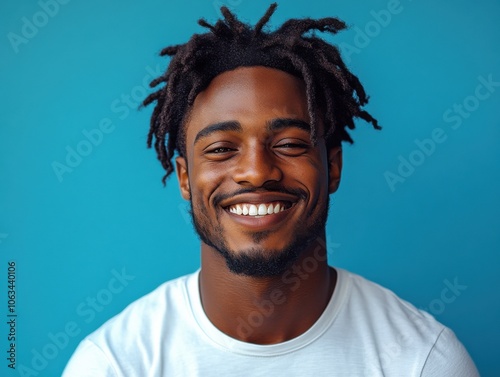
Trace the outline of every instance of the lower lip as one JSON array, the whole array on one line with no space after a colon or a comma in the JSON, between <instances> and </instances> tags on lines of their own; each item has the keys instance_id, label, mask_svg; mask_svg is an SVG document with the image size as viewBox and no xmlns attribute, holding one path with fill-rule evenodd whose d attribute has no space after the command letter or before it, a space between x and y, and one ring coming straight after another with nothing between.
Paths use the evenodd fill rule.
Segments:
<instances>
[{"instance_id":1,"label":"lower lip","mask_svg":"<svg viewBox=\"0 0 500 377\"><path fill-rule=\"evenodd\" d=\"M277 225L285 219L292 211L296 207L293 203L292 207L280 212L267 215L259 216L248 216L235 214L227 210L223 211L228 214L232 220L239 224L256 231L261 230L269 230L273 227Z\"/></svg>"}]
</instances>

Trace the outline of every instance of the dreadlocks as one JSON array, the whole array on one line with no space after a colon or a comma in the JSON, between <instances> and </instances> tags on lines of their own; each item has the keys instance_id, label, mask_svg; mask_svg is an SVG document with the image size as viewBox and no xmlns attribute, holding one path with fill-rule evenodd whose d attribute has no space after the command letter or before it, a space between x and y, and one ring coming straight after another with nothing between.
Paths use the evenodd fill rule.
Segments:
<instances>
[{"instance_id":1,"label":"dreadlocks","mask_svg":"<svg viewBox=\"0 0 500 377\"><path fill-rule=\"evenodd\" d=\"M194 34L186 44L165 47L159 55L171 55L172 59L165 73L151 82L150 86L155 87L162 83L167 84L143 100L143 106L156 102L151 118L150 128L147 139L148 148L153 142L159 160L166 171L163 181L173 172L172 158L176 150L182 157L185 153L185 132L183 125L197 95L207 87L213 78L222 73L243 66L265 66L281 70L301 78L305 81L308 110L311 121L311 141L316 144L318 119L317 114L321 114L328 146L338 146L342 141L353 142L346 128L354 129L354 118L360 118L372 124L375 129L380 129L376 120L367 112L361 109L369 100L358 78L349 71L341 58L339 50L313 34L315 30L335 34L346 27L345 23L335 18L311 19L289 19L277 30L268 33L263 30L278 5L274 2L254 28L240 21L225 7L220 8L224 18L212 25L202 18L198 23L210 31L203 34Z\"/></svg>"}]
</instances>

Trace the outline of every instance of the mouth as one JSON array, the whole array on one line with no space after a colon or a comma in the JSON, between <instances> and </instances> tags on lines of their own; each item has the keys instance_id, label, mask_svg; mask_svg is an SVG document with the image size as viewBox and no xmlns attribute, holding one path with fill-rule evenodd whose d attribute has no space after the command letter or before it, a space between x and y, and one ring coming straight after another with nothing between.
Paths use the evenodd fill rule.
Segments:
<instances>
[{"instance_id":1,"label":"mouth","mask_svg":"<svg viewBox=\"0 0 500 377\"><path fill-rule=\"evenodd\" d=\"M257 218L263 217L280 213L285 211L291 208L295 204L290 201L272 201L274 202L260 203L239 203L235 204L225 207L225 210L233 214L240 216L245 216Z\"/></svg>"},{"instance_id":2,"label":"mouth","mask_svg":"<svg viewBox=\"0 0 500 377\"><path fill-rule=\"evenodd\" d=\"M254 232L276 230L286 225L291 218L297 208L304 195L281 192L249 192L227 197L227 200L217 203L231 222L231 228L235 225L242 230Z\"/></svg>"}]
</instances>

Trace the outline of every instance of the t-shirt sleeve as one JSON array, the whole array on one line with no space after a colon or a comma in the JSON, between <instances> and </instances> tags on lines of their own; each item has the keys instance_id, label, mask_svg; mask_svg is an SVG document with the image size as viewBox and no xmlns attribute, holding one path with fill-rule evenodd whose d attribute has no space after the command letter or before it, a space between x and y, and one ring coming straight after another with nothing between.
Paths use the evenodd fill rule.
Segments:
<instances>
[{"instance_id":1,"label":"t-shirt sleeve","mask_svg":"<svg viewBox=\"0 0 500 377\"><path fill-rule=\"evenodd\" d=\"M426 360L421 376L424 377L479 377L479 373L474 363L465 348L450 329L445 328L438 337Z\"/></svg>"},{"instance_id":2,"label":"t-shirt sleeve","mask_svg":"<svg viewBox=\"0 0 500 377\"><path fill-rule=\"evenodd\" d=\"M61 377L115 377L119 376L115 372L112 366L103 351L89 339L84 339L79 345L70 359Z\"/></svg>"}]
</instances>

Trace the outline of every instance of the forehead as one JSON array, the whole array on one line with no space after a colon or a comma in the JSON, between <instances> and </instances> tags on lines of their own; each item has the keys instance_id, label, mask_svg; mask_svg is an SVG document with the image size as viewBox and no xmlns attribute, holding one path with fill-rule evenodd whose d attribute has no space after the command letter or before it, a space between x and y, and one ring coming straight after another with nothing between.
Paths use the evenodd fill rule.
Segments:
<instances>
[{"instance_id":1,"label":"forehead","mask_svg":"<svg viewBox=\"0 0 500 377\"><path fill-rule=\"evenodd\" d=\"M215 77L206 89L198 94L194 102L187 125L189 134L191 127L197 128L221 121L235 120L240 122L251 121L255 122L259 118L295 118L309 121L305 83L300 79L283 71L266 67L259 66L255 67L241 67L231 71L227 71Z\"/></svg>"}]
</instances>

